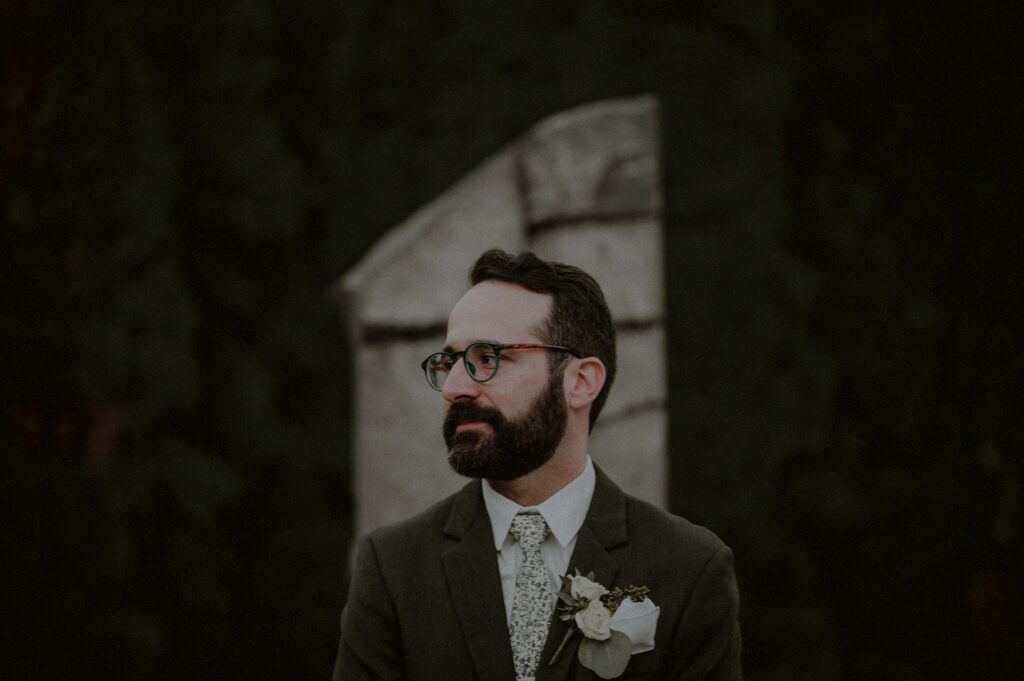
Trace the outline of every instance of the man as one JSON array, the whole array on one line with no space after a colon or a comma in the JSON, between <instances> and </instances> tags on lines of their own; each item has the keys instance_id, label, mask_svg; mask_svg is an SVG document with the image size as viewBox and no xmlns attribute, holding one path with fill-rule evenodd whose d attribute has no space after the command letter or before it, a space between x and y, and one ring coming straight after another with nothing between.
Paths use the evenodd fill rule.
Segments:
<instances>
[{"instance_id":1,"label":"man","mask_svg":"<svg viewBox=\"0 0 1024 681\"><path fill-rule=\"evenodd\" d=\"M441 392L446 410L443 431L453 469L474 479L460 491L409 520L374 531L359 543L342 627L334 681L375 679L512 681L597 678L577 657L584 633L575 630L556 660L555 652L577 620L563 621L555 607L562 575L589 574L604 588L644 586L659 611L646 613L650 641L631 641L632 652L621 678L739 680L738 596L730 551L713 533L625 494L594 465L588 455L588 436L609 392L616 370L615 333L605 299L597 283L579 268L543 261L529 252L515 256L494 249L482 254L470 272L471 287L449 314L446 347L422 363L430 385Z\"/></svg>"}]
</instances>

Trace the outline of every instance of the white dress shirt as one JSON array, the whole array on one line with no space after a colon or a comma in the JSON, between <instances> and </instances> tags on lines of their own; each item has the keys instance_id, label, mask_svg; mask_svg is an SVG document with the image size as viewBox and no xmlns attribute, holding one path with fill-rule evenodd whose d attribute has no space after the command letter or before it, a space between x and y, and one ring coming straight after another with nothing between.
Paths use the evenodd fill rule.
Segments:
<instances>
[{"instance_id":1,"label":"white dress shirt","mask_svg":"<svg viewBox=\"0 0 1024 681\"><path fill-rule=\"evenodd\" d=\"M514 537L509 532L514 516L521 511L541 513L551 531L541 546L541 556L552 578L552 601L556 599L561 587L561 576L567 574L577 535L585 519L594 492L596 477L593 464L588 454L583 472L574 480L537 506L523 507L496 492L486 480L481 484L485 506L491 522L507 619L511 618L515 587L515 581L522 559L521 552Z\"/></svg>"}]
</instances>

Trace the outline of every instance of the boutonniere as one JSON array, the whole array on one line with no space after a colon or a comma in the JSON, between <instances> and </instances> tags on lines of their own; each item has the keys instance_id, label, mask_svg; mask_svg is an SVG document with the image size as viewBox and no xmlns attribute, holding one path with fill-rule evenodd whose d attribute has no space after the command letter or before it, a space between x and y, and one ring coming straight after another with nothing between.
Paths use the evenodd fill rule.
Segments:
<instances>
[{"instance_id":1,"label":"boutonniere","mask_svg":"<svg viewBox=\"0 0 1024 681\"><path fill-rule=\"evenodd\" d=\"M603 679L615 679L624 672L632 654L652 650L656 623L660 610L647 597L650 590L647 586L608 589L593 581L594 573L582 576L577 568L574 575L562 576L562 588L558 595L560 619L571 625L548 665L556 664L564 648L577 631L584 635L577 653L581 664Z\"/></svg>"}]
</instances>

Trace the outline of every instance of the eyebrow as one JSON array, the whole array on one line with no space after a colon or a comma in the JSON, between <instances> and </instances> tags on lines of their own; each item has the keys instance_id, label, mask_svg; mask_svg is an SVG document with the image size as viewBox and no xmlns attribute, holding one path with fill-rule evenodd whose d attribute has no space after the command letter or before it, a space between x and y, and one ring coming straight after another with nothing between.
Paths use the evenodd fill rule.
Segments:
<instances>
[{"instance_id":1,"label":"eyebrow","mask_svg":"<svg viewBox=\"0 0 1024 681\"><path fill-rule=\"evenodd\" d=\"M467 343L466 347L475 343L486 343L498 345L502 344L495 340L485 339L475 339ZM442 351L447 353L451 353L456 352L451 344L446 344L442 350Z\"/></svg>"}]
</instances>

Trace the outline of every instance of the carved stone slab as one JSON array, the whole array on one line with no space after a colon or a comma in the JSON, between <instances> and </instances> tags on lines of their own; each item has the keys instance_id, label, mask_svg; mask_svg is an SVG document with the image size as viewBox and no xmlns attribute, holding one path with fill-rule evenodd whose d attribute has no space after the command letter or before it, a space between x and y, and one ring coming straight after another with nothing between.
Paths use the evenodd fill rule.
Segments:
<instances>
[{"instance_id":1,"label":"carved stone slab","mask_svg":"<svg viewBox=\"0 0 1024 681\"><path fill-rule=\"evenodd\" d=\"M591 440L591 456L625 489L656 504L665 504L667 471L666 378L658 109L653 97L595 103L552 116L534 127L390 231L337 283L337 298L348 325L355 354L354 475L357 533L410 516L458 488L465 482L449 470L441 430L443 403L439 394L428 387L420 369L422 359L443 345L448 312L467 289L468 269L482 251L495 246L514 252L531 249L541 257L577 265L595 276L605 292L618 330L619 374Z\"/></svg>"}]
</instances>

